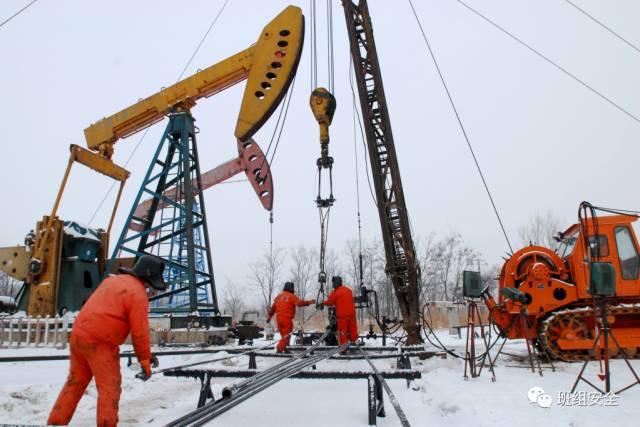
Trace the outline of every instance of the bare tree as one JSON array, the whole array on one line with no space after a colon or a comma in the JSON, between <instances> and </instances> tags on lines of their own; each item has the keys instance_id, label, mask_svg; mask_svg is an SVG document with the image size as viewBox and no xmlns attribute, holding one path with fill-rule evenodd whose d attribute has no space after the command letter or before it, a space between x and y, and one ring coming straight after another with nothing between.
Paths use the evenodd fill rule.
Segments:
<instances>
[{"instance_id":1,"label":"bare tree","mask_svg":"<svg viewBox=\"0 0 640 427\"><path fill-rule=\"evenodd\" d=\"M233 320L238 320L242 314L246 305L247 289L238 285L227 278L226 285L222 293L222 302L223 308L226 313L231 315Z\"/></svg>"},{"instance_id":2,"label":"bare tree","mask_svg":"<svg viewBox=\"0 0 640 427\"><path fill-rule=\"evenodd\" d=\"M527 245L531 244L544 246L550 248L554 248L556 244L555 240L553 238L560 228L560 218L550 211L543 214L537 211L533 216L531 216L527 224L522 226L517 231L523 245Z\"/></svg>"},{"instance_id":3,"label":"bare tree","mask_svg":"<svg viewBox=\"0 0 640 427\"><path fill-rule=\"evenodd\" d=\"M497 290L498 286L498 278L500 271L500 266L495 264L483 269L481 272L481 280L484 287L488 287L488 290L491 295L496 295Z\"/></svg>"},{"instance_id":4,"label":"bare tree","mask_svg":"<svg viewBox=\"0 0 640 427\"><path fill-rule=\"evenodd\" d=\"M297 248L291 249L290 253L292 264L290 270L291 281L296 285L296 294L303 299L307 299L311 296L315 274L317 270L316 262L317 258L316 252L300 244ZM296 312L298 319L302 326L306 317L305 308L298 308Z\"/></svg>"},{"instance_id":5,"label":"bare tree","mask_svg":"<svg viewBox=\"0 0 640 427\"><path fill-rule=\"evenodd\" d=\"M259 290L262 297L265 310L268 310L272 304L273 297L277 286L281 280L282 271L284 264L285 254L282 248L274 248L273 251L264 251L260 259L255 262L250 264L250 282L255 288Z\"/></svg>"},{"instance_id":6,"label":"bare tree","mask_svg":"<svg viewBox=\"0 0 640 427\"><path fill-rule=\"evenodd\" d=\"M454 256L454 265L455 279L452 297L453 301L462 299L462 282L464 270L470 269L475 270L477 265L479 262L480 254L475 250L466 246L462 246L457 249Z\"/></svg>"}]
</instances>

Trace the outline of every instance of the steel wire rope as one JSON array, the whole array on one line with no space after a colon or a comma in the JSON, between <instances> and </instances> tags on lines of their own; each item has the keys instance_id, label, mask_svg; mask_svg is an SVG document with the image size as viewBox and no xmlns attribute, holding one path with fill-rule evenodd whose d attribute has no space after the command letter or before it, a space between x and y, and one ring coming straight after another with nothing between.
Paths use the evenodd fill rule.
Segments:
<instances>
[{"instance_id":1,"label":"steel wire rope","mask_svg":"<svg viewBox=\"0 0 640 427\"><path fill-rule=\"evenodd\" d=\"M197 54L209 34L218 20L225 8L229 0L225 0L223 4L217 13L203 36L198 43L192 54L176 80L176 84L181 80L184 74ZM113 182L109 188L93 213L88 223L90 225L91 225L96 216L115 187L116 182ZM147 127L137 142L123 166L125 168L130 162L147 135L151 127Z\"/></svg>"},{"instance_id":2,"label":"steel wire rope","mask_svg":"<svg viewBox=\"0 0 640 427\"><path fill-rule=\"evenodd\" d=\"M289 107L293 94L295 87L296 77L294 76L289 90L288 97L285 104L284 99L283 101L284 115L282 121L278 134L275 145L274 150L269 161L270 166L273 166L274 161L275 157L279 144L286 121L288 115ZM266 153L265 156L266 159Z\"/></svg>"},{"instance_id":3,"label":"steel wire rope","mask_svg":"<svg viewBox=\"0 0 640 427\"><path fill-rule=\"evenodd\" d=\"M350 59L349 79L352 96L353 104L358 122L361 137L361 141L363 146L363 154L366 174L368 185L372 199L373 203L377 208L377 202L371 182L371 179L369 173L369 168L368 164L366 160L366 156L368 152L367 146L365 140L365 134L359 110L358 110L355 102L356 98L355 91L353 83L353 58Z\"/></svg>"},{"instance_id":4,"label":"steel wire rope","mask_svg":"<svg viewBox=\"0 0 640 427\"><path fill-rule=\"evenodd\" d=\"M640 54L640 49L633 44L625 38L608 26L601 21L597 19L592 15L582 8L580 7L570 0L565 0L565 2L569 4L579 11L587 17L602 27L607 31L620 40L626 44Z\"/></svg>"},{"instance_id":5,"label":"steel wire rope","mask_svg":"<svg viewBox=\"0 0 640 427\"><path fill-rule=\"evenodd\" d=\"M0 28L4 26L4 25L8 23L27 9L39 0L33 0L27 4L10 16L0 23Z\"/></svg>"},{"instance_id":6,"label":"steel wire rope","mask_svg":"<svg viewBox=\"0 0 640 427\"><path fill-rule=\"evenodd\" d=\"M317 86L317 45L316 12L316 0L309 0L310 16L311 23L310 28L311 43L310 48L310 69L311 91L313 91Z\"/></svg>"},{"instance_id":7,"label":"steel wire rope","mask_svg":"<svg viewBox=\"0 0 640 427\"><path fill-rule=\"evenodd\" d=\"M333 32L333 17L332 0L326 0L327 16L327 45L328 67L328 89L330 93L334 93L334 55Z\"/></svg>"},{"instance_id":8,"label":"steel wire rope","mask_svg":"<svg viewBox=\"0 0 640 427\"><path fill-rule=\"evenodd\" d=\"M466 355L462 356L458 354L453 350L449 349L438 337L431 325L432 321L431 313L428 304L424 304L422 309L421 316L424 325L429 331L428 334L425 330L425 338L433 346L442 350L456 358L469 361L469 359ZM488 339L489 345L482 354L476 356L474 359L478 361L486 357L496 344L501 337L499 333L492 343L491 340L492 330L489 328ZM424 314L425 307L429 315L430 321L427 320ZM429 336L433 336L437 343L437 344L432 341Z\"/></svg>"},{"instance_id":9,"label":"steel wire rope","mask_svg":"<svg viewBox=\"0 0 640 427\"><path fill-rule=\"evenodd\" d=\"M432 59L445 91L455 115L458 123L475 164L496 216L503 234L511 253L514 252L503 223L487 183L476 155L474 151L467 133L447 85L440 68L434 53L429 42L421 22L414 7L412 0L408 0L410 6L428 50L429 53Z\"/></svg>"},{"instance_id":10,"label":"steel wire rope","mask_svg":"<svg viewBox=\"0 0 640 427\"><path fill-rule=\"evenodd\" d=\"M511 38L562 72L602 99L638 123L640 123L640 118L635 115L578 77L543 54L541 52L525 42L501 26L461 0L454 0Z\"/></svg>"}]
</instances>

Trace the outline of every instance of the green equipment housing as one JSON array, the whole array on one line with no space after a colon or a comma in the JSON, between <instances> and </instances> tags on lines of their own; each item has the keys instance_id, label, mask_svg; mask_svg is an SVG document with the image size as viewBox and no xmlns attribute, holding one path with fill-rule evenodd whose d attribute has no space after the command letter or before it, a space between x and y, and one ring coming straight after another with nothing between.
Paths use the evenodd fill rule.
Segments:
<instances>
[{"instance_id":1,"label":"green equipment housing","mask_svg":"<svg viewBox=\"0 0 640 427\"><path fill-rule=\"evenodd\" d=\"M483 291L482 282L480 273L475 271L463 271L463 296L467 298L481 298Z\"/></svg>"},{"instance_id":2,"label":"green equipment housing","mask_svg":"<svg viewBox=\"0 0 640 427\"><path fill-rule=\"evenodd\" d=\"M101 281L97 257L101 250L100 234L103 230L94 230L72 221L65 221L62 242L62 254L59 267L59 287L56 298L56 313L61 315L68 311L72 312L79 311ZM19 310L27 311L29 296L29 287L24 286L22 291L18 296L19 301L18 306Z\"/></svg>"},{"instance_id":3,"label":"green equipment housing","mask_svg":"<svg viewBox=\"0 0 640 427\"><path fill-rule=\"evenodd\" d=\"M614 267L611 263L603 262L590 262L590 272L589 293L594 296L614 296L616 292L616 276Z\"/></svg>"}]
</instances>

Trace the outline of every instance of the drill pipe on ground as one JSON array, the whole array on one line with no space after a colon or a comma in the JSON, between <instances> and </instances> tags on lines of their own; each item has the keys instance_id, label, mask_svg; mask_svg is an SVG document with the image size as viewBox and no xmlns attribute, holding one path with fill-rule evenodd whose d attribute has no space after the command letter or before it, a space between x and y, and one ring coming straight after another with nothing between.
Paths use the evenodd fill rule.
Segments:
<instances>
[{"instance_id":1,"label":"drill pipe on ground","mask_svg":"<svg viewBox=\"0 0 640 427\"><path fill-rule=\"evenodd\" d=\"M291 360L287 360L261 372L255 376L240 382L233 387L229 387L223 393L223 398L203 406L167 424L167 426L199 426L223 413L266 388L311 366L339 352L342 349L338 347L312 356L311 353L321 347L321 343L329 332L325 332L316 345L309 347L307 351L296 356Z\"/></svg>"},{"instance_id":2,"label":"drill pipe on ground","mask_svg":"<svg viewBox=\"0 0 640 427\"><path fill-rule=\"evenodd\" d=\"M285 366L281 369L271 373L268 377L264 377L259 381L246 386L225 398L210 403L166 425L169 426L200 426L211 420L272 385L299 372L340 351L339 349L324 352L300 361L293 366Z\"/></svg>"}]
</instances>

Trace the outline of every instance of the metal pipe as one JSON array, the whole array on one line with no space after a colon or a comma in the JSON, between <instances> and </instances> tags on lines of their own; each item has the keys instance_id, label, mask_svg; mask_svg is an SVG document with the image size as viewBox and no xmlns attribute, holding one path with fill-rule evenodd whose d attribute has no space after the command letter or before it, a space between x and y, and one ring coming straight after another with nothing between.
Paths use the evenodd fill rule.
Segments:
<instances>
[{"instance_id":1,"label":"metal pipe","mask_svg":"<svg viewBox=\"0 0 640 427\"><path fill-rule=\"evenodd\" d=\"M260 382L252 384L252 387L245 387L226 399L210 403L166 425L169 426L200 426L239 404L247 399L281 380L291 376L312 365L337 353L341 348L335 348L304 360L296 364L295 368L289 368L279 373L279 375L273 375L269 378L263 378Z\"/></svg>"},{"instance_id":2,"label":"metal pipe","mask_svg":"<svg viewBox=\"0 0 640 427\"><path fill-rule=\"evenodd\" d=\"M195 410L166 425L169 426L202 425L201 421L205 422L213 418L279 381L317 363L322 360L335 354L340 350L339 346L333 349L319 354L303 360L303 358L318 348L329 332L328 330L318 341L316 345L312 346L308 350L301 354L296 356L293 360L287 360L259 373L253 377L227 388L227 392L223 392L223 397L226 393L228 397L222 401L213 402ZM290 364L294 361L294 365Z\"/></svg>"}]
</instances>

